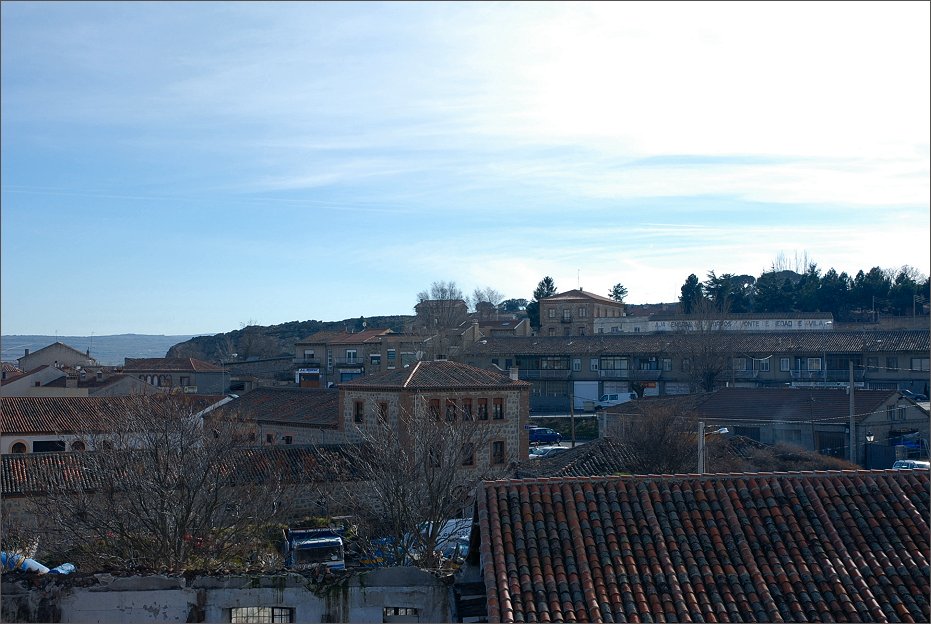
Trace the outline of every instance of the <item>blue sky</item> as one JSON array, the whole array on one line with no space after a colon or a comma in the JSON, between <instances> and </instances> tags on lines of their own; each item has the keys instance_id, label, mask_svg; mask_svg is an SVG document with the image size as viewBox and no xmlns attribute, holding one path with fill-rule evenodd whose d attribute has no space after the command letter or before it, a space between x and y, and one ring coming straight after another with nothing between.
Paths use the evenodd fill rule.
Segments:
<instances>
[{"instance_id":1,"label":"blue sky","mask_svg":"<svg viewBox=\"0 0 931 624\"><path fill-rule=\"evenodd\" d=\"M411 313L418 292L439 280L453 280L466 291L489 285L509 297L528 298L543 275L553 276L560 291L578 287L604 295L617 281L629 288L629 303L675 301L689 273L761 274L778 258L806 255L822 268L849 272L909 265L928 275L931 252L929 214L929 20L929 3L159 3L2 3L2 281L3 334L216 333L244 324Z\"/></svg>"}]
</instances>

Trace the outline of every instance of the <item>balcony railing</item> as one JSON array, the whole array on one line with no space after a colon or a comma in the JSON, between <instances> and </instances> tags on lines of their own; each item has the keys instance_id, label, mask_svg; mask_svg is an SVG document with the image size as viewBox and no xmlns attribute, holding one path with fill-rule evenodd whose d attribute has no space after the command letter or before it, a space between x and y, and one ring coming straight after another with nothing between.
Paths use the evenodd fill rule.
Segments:
<instances>
[{"instance_id":1,"label":"balcony railing","mask_svg":"<svg viewBox=\"0 0 931 624\"><path fill-rule=\"evenodd\" d=\"M841 382L849 380L849 370L845 369L836 369L834 370L793 370L789 372L793 380L822 381ZM854 370L854 381L862 381L865 377L865 370L856 368Z\"/></svg>"},{"instance_id":2,"label":"balcony railing","mask_svg":"<svg viewBox=\"0 0 931 624\"><path fill-rule=\"evenodd\" d=\"M362 367L364 364L363 360L356 358L350 359L334 359L333 364L334 366L343 367Z\"/></svg>"},{"instance_id":3,"label":"balcony railing","mask_svg":"<svg viewBox=\"0 0 931 624\"><path fill-rule=\"evenodd\" d=\"M537 369L519 369L519 378L523 380L542 379L547 379L564 380L569 378L571 371L566 369L547 370Z\"/></svg>"},{"instance_id":4,"label":"balcony railing","mask_svg":"<svg viewBox=\"0 0 931 624\"><path fill-rule=\"evenodd\" d=\"M560 320L561 323L572 323L573 321L572 317L563 316Z\"/></svg>"},{"instance_id":5,"label":"balcony railing","mask_svg":"<svg viewBox=\"0 0 931 624\"><path fill-rule=\"evenodd\" d=\"M628 379L639 381L656 381L662 378L663 370L629 370L630 375Z\"/></svg>"},{"instance_id":6,"label":"balcony railing","mask_svg":"<svg viewBox=\"0 0 931 624\"><path fill-rule=\"evenodd\" d=\"M600 369L599 372L599 377L607 379L629 379L629 369Z\"/></svg>"}]
</instances>

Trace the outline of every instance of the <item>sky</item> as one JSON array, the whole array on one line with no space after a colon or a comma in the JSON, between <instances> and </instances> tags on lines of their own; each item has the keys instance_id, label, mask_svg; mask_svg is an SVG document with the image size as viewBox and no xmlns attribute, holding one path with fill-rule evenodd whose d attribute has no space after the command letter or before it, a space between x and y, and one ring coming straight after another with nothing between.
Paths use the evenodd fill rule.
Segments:
<instances>
[{"instance_id":1,"label":"sky","mask_svg":"<svg viewBox=\"0 0 931 624\"><path fill-rule=\"evenodd\" d=\"M688 275L714 272L759 276L781 258L808 258L825 271L914 268L929 274L930 5L926 2L731 3L344 3L24 2L2 2L2 159L0 163L0 330L8 334L214 334L254 324L412 314L417 294L436 281L454 281L465 292L489 286L508 298L529 298L543 276L553 276L558 292L578 288L606 296L614 283L625 285L631 303L675 302Z\"/></svg>"}]
</instances>

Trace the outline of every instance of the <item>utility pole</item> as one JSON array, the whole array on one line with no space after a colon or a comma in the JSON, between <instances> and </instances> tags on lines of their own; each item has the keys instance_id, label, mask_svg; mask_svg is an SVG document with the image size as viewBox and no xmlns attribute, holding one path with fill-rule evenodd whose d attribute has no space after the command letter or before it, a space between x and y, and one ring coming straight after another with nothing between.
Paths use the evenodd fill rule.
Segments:
<instances>
[{"instance_id":1,"label":"utility pole","mask_svg":"<svg viewBox=\"0 0 931 624\"><path fill-rule=\"evenodd\" d=\"M849 360L848 364L849 370L849 444L850 450L848 459L852 462L856 464L856 448L855 425L854 382L854 376L853 361Z\"/></svg>"},{"instance_id":2,"label":"utility pole","mask_svg":"<svg viewBox=\"0 0 931 624\"><path fill-rule=\"evenodd\" d=\"M704 421L698 421L698 474L705 474L705 425Z\"/></svg>"}]
</instances>

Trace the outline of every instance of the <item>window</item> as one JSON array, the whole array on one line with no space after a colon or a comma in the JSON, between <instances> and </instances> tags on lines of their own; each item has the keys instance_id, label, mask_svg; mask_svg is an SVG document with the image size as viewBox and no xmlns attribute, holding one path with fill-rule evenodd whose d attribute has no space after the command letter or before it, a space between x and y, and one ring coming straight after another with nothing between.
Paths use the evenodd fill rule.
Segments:
<instances>
[{"instance_id":1,"label":"window","mask_svg":"<svg viewBox=\"0 0 931 624\"><path fill-rule=\"evenodd\" d=\"M294 609L287 607L235 607L230 609L230 622L235 624L239 623L260 624L266 624L289 623L294 622Z\"/></svg>"},{"instance_id":2,"label":"window","mask_svg":"<svg viewBox=\"0 0 931 624\"><path fill-rule=\"evenodd\" d=\"M895 407L891 406L887 406L886 411L887 420L891 422L892 421L894 420L895 416Z\"/></svg>"},{"instance_id":3,"label":"window","mask_svg":"<svg viewBox=\"0 0 931 624\"><path fill-rule=\"evenodd\" d=\"M691 362L689 358L683 358L681 366L681 371L686 372L690 371L691 367Z\"/></svg>"},{"instance_id":4,"label":"window","mask_svg":"<svg viewBox=\"0 0 931 624\"><path fill-rule=\"evenodd\" d=\"M440 416L440 403L439 399L430 399L429 404L429 411L431 416L438 420Z\"/></svg>"},{"instance_id":5,"label":"window","mask_svg":"<svg viewBox=\"0 0 931 624\"><path fill-rule=\"evenodd\" d=\"M758 361L759 369L762 372L768 372L770 369L770 359L766 358Z\"/></svg>"},{"instance_id":6,"label":"window","mask_svg":"<svg viewBox=\"0 0 931 624\"><path fill-rule=\"evenodd\" d=\"M878 363L879 361L878 357L866 357L866 369L869 371L877 371L879 365Z\"/></svg>"},{"instance_id":7,"label":"window","mask_svg":"<svg viewBox=\"0 0 931 624\"><path fill-rule=\"evenodd\" d=\"M929 371L929 358L911 358L911 363L910 367L912 371L922 371L926 372Z\"/></svg>"},{"instance_id":8,"label":"window","mask_svg":"<svg viewBox=\"0 0 931 624\"><path fill-rule=\"evenodd\" d=\"M557 318L556 317L556 312L555 308L550 308L548 311L548 318L553 319Z\"/></svg>"},{"instance_id":9,"label":"window","mask_svg":"<svg viewBox=\"0 0 931 624\"><path fill-rule=\"evenodd\" d=\"M192 385L189 376L181 376L179 380L179 382L180 386L185 387L190 386Z\"/></svg>"},{"instance_id":10,"label":"window","mask_svg":"<svg viewBox=\"0 0 931 624\"><path fill-rule=\"evenodd\" d=\"M582 371L581 370L581 360L578 358L574 358L572 361L572 370L576 372Z\"/></svg>"},{"instance_id":11,"label":"window","mask_svg":"<svg viewBox=\"0 0 931 624\"><path fill-rule=\"evenodd\" d=\"M289 445L293 444L293 436L288 435L284 436L283 437L284 444Z\"/></svg>"},{"instance_id":12,"label":"window","mask_svg":"<svg viewBox=\"0 0 931 624\"><path fill-rule=\"evenodd\" d=\"M555 336L555 328L553 327L549 327L548 330L548 335L551 336Z\"/></svg>"},{"instance_id":13,"label":"window","mask_svg":"<svg viewBox=\"0 0 931 624\"><path fill-rule=\"evenodd\" d=\"M599 371L599 359L597 358L591 358L590 361L590 371L595 372Z\"/></svg>"},{"instance_id":14,"label":"window","mask_svg":"<svg viewBox=\"0 0 931 624\"><path fill-rule=\"evenodd\" d=\"M357 350L353 349L347 349L345 353L346 361L349 363L355 363L357 360Z\"/></svg>"},{"instance_id":15,"label":"window","mask_svg":"<svg viewBox=\"0 0 931 624\"><path fill-rule=\"evenodd\" d=\"M273 444L274 442L274 434L270 433L267 433L265 439L267 444Z\"/></svg>"},{"instance_id":16,"label":"window","mask_svg":"<svg viewBox=\"0 0 931 624\"><path fill-rule=\"evenodd\" d=\"M364 423L364 413L365 405L364 401L354 401L354 422L359 423Z\"/></svg>"},{"instance_id":17,"label":"window","mask_svg":"<svg viewBox=\"0 0 931 624\"><path fill-rule=\"evenodd\" d=\"M568 358L558 357L544 357L540 359L540 368L546 370L564 370L568 369Z\"/></svg>"},{"instance_id":18,"label":"window","mask_svg":"<svg viewBox=\"0 0 931 624\"><path fill-rule=\"evenodd\" d=\"M445 413L445 417L447 421L451 422L456 420L456 403L455 399L447 399L446 402Z\"/></svg>"},{"instance_id":19,"label":"window","mask_svg":"<svg viewBox=\"0 0 931 624\"><path fill-rule=\"evenodd\" d=\"M394 349L388 349L386 353L386 357L389 364L389 365L393 365L396 359L396 350Z\"/></svg>"},{"instance_id":20,"label":"window","mask_svg":"<svg viewBox=\"0 0 931 624\"><path fill-rule=\"evenodd\" d=\"M66 445L64 441L52 440L54 441L37 441L33 442L33 452L37 453L46 452L60 452L66 450Z\"/></svg>"},{"instance_id":21,"label":"window","mask_svg":"<svg viewBox=\"0 0 931 624\"><path fill-rule=\"evenodd\" d=\"M898 371L898 357L886 357L886 366L887 370L892 371Z\"/></svg>"},{"instance_id":22,"label":"window","mask_svg":"<svg viewBox=\"0 0 931 624\"><path fill-rule=\"evenodd\" d=\"M493 398L493 418L496 420L500 420L504 419L503 400L502 398Z\"/></svg>"},{"instance_id":23,"label":"window","mask_svg":"<svg viewBox=\"0 0 931 624\"><path fill-rule=\"evenodd\" d=\"M304 360L314 360L315 356L315 353L313 349L305 349L304 352Z\"/></svg>"},{"instance_id":24,"label":"window","mask_svg":"<svg viewBox=\"0 0 931 624\"><path fill-rule=\"evenodd\" d=\"M620 333L620 328L617 326L612 326L611 329L611 333Z\"/></svg>"},{"instance_id":25,"label":"window","mask_svg":"<svg viewBox=\"0 0 931 624\"><path fill-rule=\"evenodd\" d=\"M791 370L790 365L790 358L786 357L782 357L784 358L780 358L780 371L786 372Z\"/></svg>"},{"instance_id":26,"label":"window","mask_svg":"<svg viewBox=\"0 0 931 624\"><path fill-rule=\"evenodd\" d=\"M639 370L643 371L654 370L658 370L659 368L658 362L657 358L653 357L647 358L642 358L638 360Z\"/></svg>"},{"instance_id":27,"label":"window","mask_svg":"<svg viewBox=\"0 0 931 624\"><path fill-rule=\"evenodd\" d=\"M562 317L563 321L571 321L571 311L568 309L564 309Z\"/></svg>"},{"instance_id":28,"label":"window","mask_svg":"<svg viewBox=\"0 0 931 624\"><path fill-rule=\"evenodd\" d=\"M774 432L776 441L787 443L795 443L797 444L801 442L801 429L781 429L777 428Z\"/></svg>"},{"instance_id":29,"label":"window","mask_svg":"<svg viewBox=\"0 0 931 624\"><path fill-rule=\"evenodd\" d=\"M809 357L811 358L807 358L807 371L822 371L822 362L821 358L813 358Z\"/></svg>"},{"instance_id":30,"label":"window","mask_svg":"<svg viewBox=\"0 0 931 624\"><path fill-rule=\"evenodd\" d=\"M743 357L736 357L732 359L732 367L734 371L747 371L747 359Z\"/></svg>"},{"instance_id":31,"label":"window","mask_svg":"<svg viewBox=\"0 0 931 624\"><path fill-rule=\"evenodd\" d=\"M904 421L906 418L906 408L904 407L898 407L897 409L897 413L898 419Z\"/></svg>"},{"instance_id":32,"label":"window","mask_svg":"<svg viewBox=\"0 0 931 624\"><path fill-rule=\"evenodd\" d=\"M22 454L27 452L27 446L22 442L17 442L12 445L11 452L15 454Z\"/></svg>"},{"instance_id":33,"label":"window","mask_svg":"<svg viewBox=\"0 0 931 624\"><path fill-rule=\"evenodd\" d=\"M85 451L86 449L85 443L79 440L75 441L71 444L71 450L77 452Z\"/></svg>"},{"instance_id":34,"label":"window","mask_svg":"<svg viewBox=\"0 0 931 624\"><path fill-rule=\"evenodd\" d=\"M383 623L402 622L415 622L419 621L419 609L410 607L383 607Z\"/></svg>"},{"instance_id":35,"label":"window","mask_svg":"<svg viewBox=\"0 0 931 624\"><path fill-rule=\"evenodd\" d=\"M473 466L475 462L474 461L474 445L471 443L467 443L462 446L462 466Z\"/></svg>"},{"instance_id":36,"label":"window","mask_svg":"<svg viewBox=\"0 0 931 624\"><path fill-rule=\"evenodd\" d=\"M669 358L663 358L662 361L662 370L667 371L671 371L672 369L672 364L671 366L672 360Z\"/></svg>"},{"instance_id":37,"label":"window","mask_svg":"<svg viewBox=\"0 0 931 624\"><path fill-rule=\"evenodd\" d=\"M608 357L606 358L601 358L600 368L603 370L628 370L629 362L627 358L613 357Z\"/></svg>"},{"instance_id":38,"label":"window","mask_svg":"<svg viewBox=\"0 0 931 624\"><path fill-rule=\"evenodd\" d=\"M370 357L370 363L373 367L374 366L380 367L381 359L381 354L371 354Z\"/></svg>"},{"instance_id":39,"label":"window","mask_svg":"<svg viewBox=\"0 0 931 624\"><path fill-rule=\"evenodd\" d=\"M478 416L479 420L488 420L488 404L486 398L481 398L477 400L477 406Z\"/></svg>"},{"instance_id":40,"label":"window","mask_svg":"<svg viewBox=\"0 0 931 624\"><path fill-rule=\"evenodd\" d=\"M378 415L379 421L383 424L387 423L388 417L388 402L379 402L378 405Z\"/></svg>"},{"instance_id":41,"label":"window","mask_svg":"<svg viewBox=\"0 0 931 624\"><path fill-rule=\"evenodd\" d=\"M580 306L579 308L578 306L578 316L581 317L585 317L587 316L587 312L586 308Z\"/></svg>"},{"instance_id":42,"label":"window","mask_svg":"<svg viewBox=\"0 0 931 624\"><path fill-rule=\"evenodd\" d=\"M585 328L583 327L579 327L578 330L578 335L582 336L586 335L585 332Z\"/></svg>"},{"instance_id":43,"label":"window","mask_svg":"<svg viewBox=\"0 0 931 624\"><path fill-rule=\"evenodd\" d=\"M492 443L491 457L492 463L496 465L505 463L506 456L505 453L505 445L504 441L499 440Z\"/></svg>"},{"instance_id":44,"label":"window","mask_svg":"<svg viewBox=\"0 0 931 624\"><path fill-rule=\"evenodd\" d=\"M472 420L472 398L464 398L462 401L462 406L463 420Z\"/></svg>"}]
</instances>

